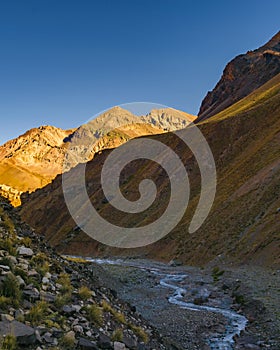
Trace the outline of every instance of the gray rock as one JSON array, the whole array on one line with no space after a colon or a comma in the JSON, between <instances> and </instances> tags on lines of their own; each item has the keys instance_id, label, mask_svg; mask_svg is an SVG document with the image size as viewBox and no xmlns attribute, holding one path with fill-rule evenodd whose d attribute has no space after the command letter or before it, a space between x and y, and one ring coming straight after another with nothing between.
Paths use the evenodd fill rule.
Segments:
<instances>
[{"instance_id":1,"label":"gray rock","mask_svg":"<svg viewBox=\"0 0 280 350\"><path fill-rule=\"evenodd\" d=\"M4 271L10 271L10 267L6 265L0 265L0 269Z\"/></svg>"},{"instance_id":2,"label":"gray rock","mask_svg":"<svg viewBox=\"0 0 280 350\"><path fill-rule=\"evenodd\" d=\"M49 284L50 281L49 280L47 277L43 277L42 279L42 283L45 284Z\"/></svg>"},{"instance_id":3,"label":"gray rock","mask_svg":"<svg viewBox=\"0 0 280 350\"><path fill-rule=\"evenodd\" d=\"M5 321L12 322L14 319L14 317L8 314L2 314L1 317L1 321Z\"/></svg>"},{"instance_id":4,"label":"gray rock","mask_svg":"<svg viewBox=\"0 0 280 350\"><path fill-rule=\"evenodd\" d=\"M20 256L31 257L35 254L34 253L32 249L30 248L24 247L26 246L22 246L18 248L17 251Z\"/></svg>"},{"instance_id":5,"label":"gray rock","mask_svg":"<svg viewBox=\"0 0 280 350\"><path fill-rule=\"evenodd\" d=\"M39 275L39 273L34 269L31 270L27 272L28 277L38 277Z\"/></svg>"},{"instance_id":6,"label":"gray rock","mask_svg":"<svg viewBox=\"0 0 280 350\"><path fill-rule=\"evenodd\" d=\"M53 303L55 300L56 296L54 294L42 291L40 293L41 299L47 302Z\"/></svg>"},{"instance_id":7,"label":"gray rock","mask_svg":"<svg viewBox=\"0 0 280 350\"><path fill-rule=\"evenodd\" d=\"M77 333L83 334L83 327L79 325L75 325L73 328L73 329L75 332L76 333Z\"/></svg>"},{"instance_id":8,"label":"gray rock","mask_svg":"<svg viewBox=\"0 0 280 350\"><path fill-rule=\"evenodd\" d=\"M39 330L35 330L35 334L37 342L39 342L41 345L43 343Z\"/></svg>"},{"instance_id":9,"label":"gray rock","mask_svg":"<svg viewBox=\"0 0 280 350\"><path fill-rule=\"evenodd\" d=\"M102 333L99 335L98 344L97 342L98 347L100 347L102 349L113 349L110 338L106 335Z\"/></svg>"},{"instance_id":10,"label":"gray rock","mask_svg":"<svg viewBox=\"0 0 280 350\"><path fill-rule=\"evenodd\" d=\"M24 311L21 309L17 309L15 312L15 318L17 319L19 317L24 315Z\"/></svg>"},{"instance_id":11,"label":"gray rock","mask_svg":"<svg viewBox=\"0 0 280 350\"><path fill-rule=\"evenodd\" d=\"M130 349L137 349L137 341L129 337L125 336L124 335L123 342L127 348L128 347Z\"/></svg>"},{"instance_id":12,"label":"gray rock","mask_svg":"<svg viewBox=\"0 0 280 350\"><path fill-rule=\"evenodd\" d=\"M55 338L61 338L63 335L63 331L54 327L52 329L52 333Z\"/></svg>"},{"instance_id":13,"label":"gray rock","mask_svg":"<svg viewBox=\"0 0 280 350\"><path fill-rule=\"evenodd\" d=\"M33 289L26 289L23 291L23 295L29 299L30 300L39 300L40 298L40 294L38 290L35 288L31 288Z\"/></svg>"},{"instance_id":14,"label":"gray rock","mask_svg":"<svg viewBox=\"0 0 280 350\"><path fill-rule=\"evenodd\" d=\"M53 338L51 333L50 332L46 332L43 336L42 338L45 342L49 344L53 344Z\"/></svg>"},{"instance_id":15,"label":"gray rock","mask_svg":"<svg viewBox=\"0 0 280 350\"><path fill-rule=\"evenodd\" d=\"M62 309L63 313L67 314L68 315L74 314L76 312L75 308L71 307L73 306L68 305L64 305Z\"/></svg>"},{"instance_id":16,"label":"gray rock","mask_svg":"<svg viewBox=\"0 0 280 350\"><path fill-rule=\"evenodd\" d=\"M11 334L15 336L19 345L27 345L27 346L35 343L36 341L35 331L33 328L15 320L11 321L13 322L4 321L0 322L0 337L4 336L8 334Z\"/></svg>"},{"instance_id":17,"label":"gray rock","mask_svg":"<svg viewBox=\"0 0 280 350\"><path fill-rule=\"evenodd\" d=\"M90 337L92 336L92 333L89 329L86 333L87 336Z\"/></svg>"},{"instance_id":18,"label":"gray rock","mask_svg":"<svg viewBox=\"0 0 280 350\"><path fill-rule=\"evenodd\" d=\"M45 276L47 279L51 279L52 276L51 273L47 272L45 275Z\"/></svg>"},{"instance_id":19,"label":"gray rock","mask_svg":"<svg viewBox=\"0 0 280 350\"><path fill-rule=\"evenodd\" d=\"M77 313L80 312L80 311L82 307L79 305L72 305L72 307Z\"/></svg>"},{"instance_id":20,"label":"gray rock","mask_svg":"<svg viewBox=\"0 0 280 350\"><path fill-rule=\"evenodd\" d=\"M28 271L29 267L29 265L24 263L20 263L19 265L18 263L18 267L23 270L26 271Z\"/></svg>"},{"instance_id":21,"label":"gray rock","mask_svg":"<svg viewBox=\"0 0 280 350\"><path fill-rule=\"evenodd\" d=\"M18 263L18 261L16 257L14 256L9 255L8 257L11 262L15 265L19 264Z\"/></svg>"},{"instance_id":22,"label":"gray rock","mask_svg":"<svg viewBox=\"0 0 280 350\"><path fill-rule=\"evenodd\" d=\"M125 350L126 348L125 344L120 342L115 341L114 344L114 350Z\"/></svg>"},{"instance_id":23,"label":"gray rock","mask_svg":"<svg viewBox=\"0 0 280 350\"><path fill-rule=\"evenodd\" d=\"M23 301L23 307L26 309L31 309L33 307L33 303L32 303L29 301L25 299Z\"/></svg>"},{"instance_id":24,"label":"gray rock","mask_svg":"<svg viewBox=\"0 0 280 350\"><path fill-rule=\"evenodd\" d=\"M21 276L16 276L17 279L20 286L25 286L25 282L22 278Z\"/></svg>"},{"instance_id":25,"label":"gray rock","mask_svg":"<svg viewBox=\"0 0 280 350\"><path fill-rule=\"evenodd\" d=\"M95 343L89 340L84 338L80 338L78 343L78 347L82 350L98 350L98 348Z\"/></svg>"}]
</instances>

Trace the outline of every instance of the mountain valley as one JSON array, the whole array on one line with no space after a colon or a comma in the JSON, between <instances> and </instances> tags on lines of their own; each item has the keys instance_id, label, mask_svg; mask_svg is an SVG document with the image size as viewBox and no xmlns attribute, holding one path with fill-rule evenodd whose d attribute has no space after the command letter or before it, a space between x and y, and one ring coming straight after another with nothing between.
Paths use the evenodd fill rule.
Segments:
<instances>
[{"instance_id":1,"label":"mountain valley","mask_svg":"<svg viewBox=\"0 0 280 350\"><path fill-rule=\"evenodd\" d=\"M0 348L12 350L24 348L34 350L108 349L115 350L250 350L280 350L280 306L279 302L280 276L280 39L279 31L268 43L253 51L237 56L227 65L219 82L203 99L198 117L170 108L151 109L147 114L134 114L128 108L114 107L76 129L64 130L51 126L35 128L0 146L0 263ZM83 217L86 204L74 180L84 171L87 200L105 221L122 228L141 228L155 221L166 212L171 198L172 184L167 171L151 158L143 156L127 163L120 173L118 183L121 194L133 204L142 196L140 183L147 179L152 181L156 190L155 200L141 212L125 212L112 205L103 188L102 171L105 163L115 151L134 149L137 140L137 154L144 154L147 140L163 145L172 152L159 154L168 164L172 164L171 153L176 154L188 176L190 190L188 207L178 224L165 236L152 244L127 249L103 244L86 234L70 213L65 199L64 174L73 182L74 201L76 205L75 219ZM202 225L193 233L189 227L201 197L202 185L201 165L182 135L193 128L198 128L205 138L213 154L217 176L217 188L211 211ZM163 225L167 226L172 218L167 217ZM69 160L73 150L79 155ZM182 194L187 189L181 183Z\"/></svg>"}]
</instances>

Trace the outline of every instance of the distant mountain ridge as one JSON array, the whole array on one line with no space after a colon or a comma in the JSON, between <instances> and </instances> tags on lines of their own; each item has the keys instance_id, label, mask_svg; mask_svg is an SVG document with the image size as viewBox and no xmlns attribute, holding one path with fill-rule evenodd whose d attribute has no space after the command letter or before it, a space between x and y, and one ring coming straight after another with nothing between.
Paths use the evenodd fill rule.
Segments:
<instances>
[{"instance_id":1,"label":"distant mountain ridge","mask_svg":"<svg viewBox=\"0 0 280 350\"><path fill-rule=\"evenodd\" d=\"M268 81L280 72L280 31L275 35L264 45L253 51L249 51L245 54L239 55L227 64L219 81L212 91L208 92L206 96L203 100L198 115L197 122L204 120L218 113L248 95L253 91Z\"/></svg>"},{"instance_id":2,"label":"distant mountain ridge","mask_svg":"<svg viewBox=\"0 0 280 350\"><path fill-rule=\"evenodd\" d=\"M145 116L135 116L130 112L119 107L114 107L90 122L76 129L64 130L51 126L42 126L38 128L33 128L17 138L9 141L0 147L0 194L9 199L15 205L20 205L20 197L23 192L31 192L46 185L52 181L57 175L62 173L64 160L67 150L74 138L81 139L81 148L85 148L88 139L91 140L93 135L97 136L91 152L79 161L85 162L93 158L95 153L107 148L114 148L133 138L145 135L156 134L183 128L193 121L196 117L186 113L169 108L165 109L154 110Z\"/></svg>"}]
</instances>

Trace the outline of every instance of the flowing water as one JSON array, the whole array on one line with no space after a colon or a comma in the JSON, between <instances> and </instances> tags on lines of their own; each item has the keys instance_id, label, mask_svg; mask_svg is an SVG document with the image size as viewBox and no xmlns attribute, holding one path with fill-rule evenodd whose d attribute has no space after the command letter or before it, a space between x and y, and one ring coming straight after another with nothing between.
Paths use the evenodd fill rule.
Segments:
<instances>
[{"instance_id":1,"label":"flowing water","mask_svg":"<svg viewBox=\"0 0 280 350\"><path fill-rule=\"evenodd\" d=\"M201 305L196 305L196 304L184 301L184 297L187 292L187 286L181 287L182 284L188 276L187 274L179 273L168 273L158 265L156 266L152 266L150 260L148 265L145 265L145 262L133 261L117 259L99 259L87 258L87 260L97 263L97 264L108 265L129 266L150 272L158 277L160 286L170 289L171 293L168 299L169 303L176 305L181 308L196 311L206 311L223 315L226 319L228 321L225 334L219 334L212 337L207 341L212 350L232 350L234 343L234 337L240 334L241 331L245 329L247 322L246 318L230 309Z\"/></svg>"}]
</instances>

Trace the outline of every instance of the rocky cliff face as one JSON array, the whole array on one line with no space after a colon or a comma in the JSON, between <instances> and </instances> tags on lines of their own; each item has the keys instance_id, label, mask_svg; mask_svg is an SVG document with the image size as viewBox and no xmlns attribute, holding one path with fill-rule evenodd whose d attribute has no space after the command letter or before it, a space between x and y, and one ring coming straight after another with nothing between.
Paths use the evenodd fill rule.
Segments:
<instances>
[{"instance_id":1,"label":"rocky cliff face","mask_svg":"<svg viewBox=\"0 0 280 350\"><path fill-rule=\"evenodd\" d=\"M280 31L267 43L258 49L238 56L228 63L224 70L223 74L220 80L212 91L208 92L201 105L198 116L198 121L206 119L218 113L234 103L240 100L265 83L280 72Z\"/></svg>"},{"instance_id":2,"label":"rocky cliff face","mask_svg":"<svg viewBox=\"0 0 280 350\"><path fill-rule=\"evenodd\" d=\"M0 147L0 160L1 164L13 164L23 169L27 169L31 172L37 173L45 177L52 176L60 171L60 165L64 155L63 149L65 146L65 139L75 130L64 130L50 126L40 126L42 127L31 129L24 134L13 140L9 141Z\"/></svg>"},{"instance_id":3,"label":"rocky cliff face","mask_svg":"<svg viewBox=\"0 0 280 350\"><path fill-rule=\"evenodd\" d=\"M161 109L155 109L153 110L145 116L141 117L144 122L148 124L154 125L156 127L166 131L172 131L182 129L188 126L192 122L196 119L196 116L191 115L184 112L180 111L170 108L165 108Z\"/></svg>"},{"instance_id":4,"label":"rocky cliff face","mask_svg":"<svg viewBox=\"0 0 280 350\"><path fill-rule=\"evenodd\" d=\"M11 201L15 205L20 204L20 194L23 192L31 192L38 188L44 186L48 183L59 173L61 173L61 167L65 152L65 140L74 130L67 131L50 126L42 126L42 127L31 129L24 134L13 140L9 141L0 147L0 193Z\"/></svg>"},{"instance_id":5,"label":"rocky cliff face","mask_svg":"<svg viewBox=\"0 0 280 350\"><path fill-rule=\"evenodd\" d=\"M11 202L12 202L14 206L18 206L21 204L21 200L20 198L23 193L22 191L19 191L9 186L5 185L0 185L0 196L1 196L7 199Z\"/></svg>"}]
</instances>

